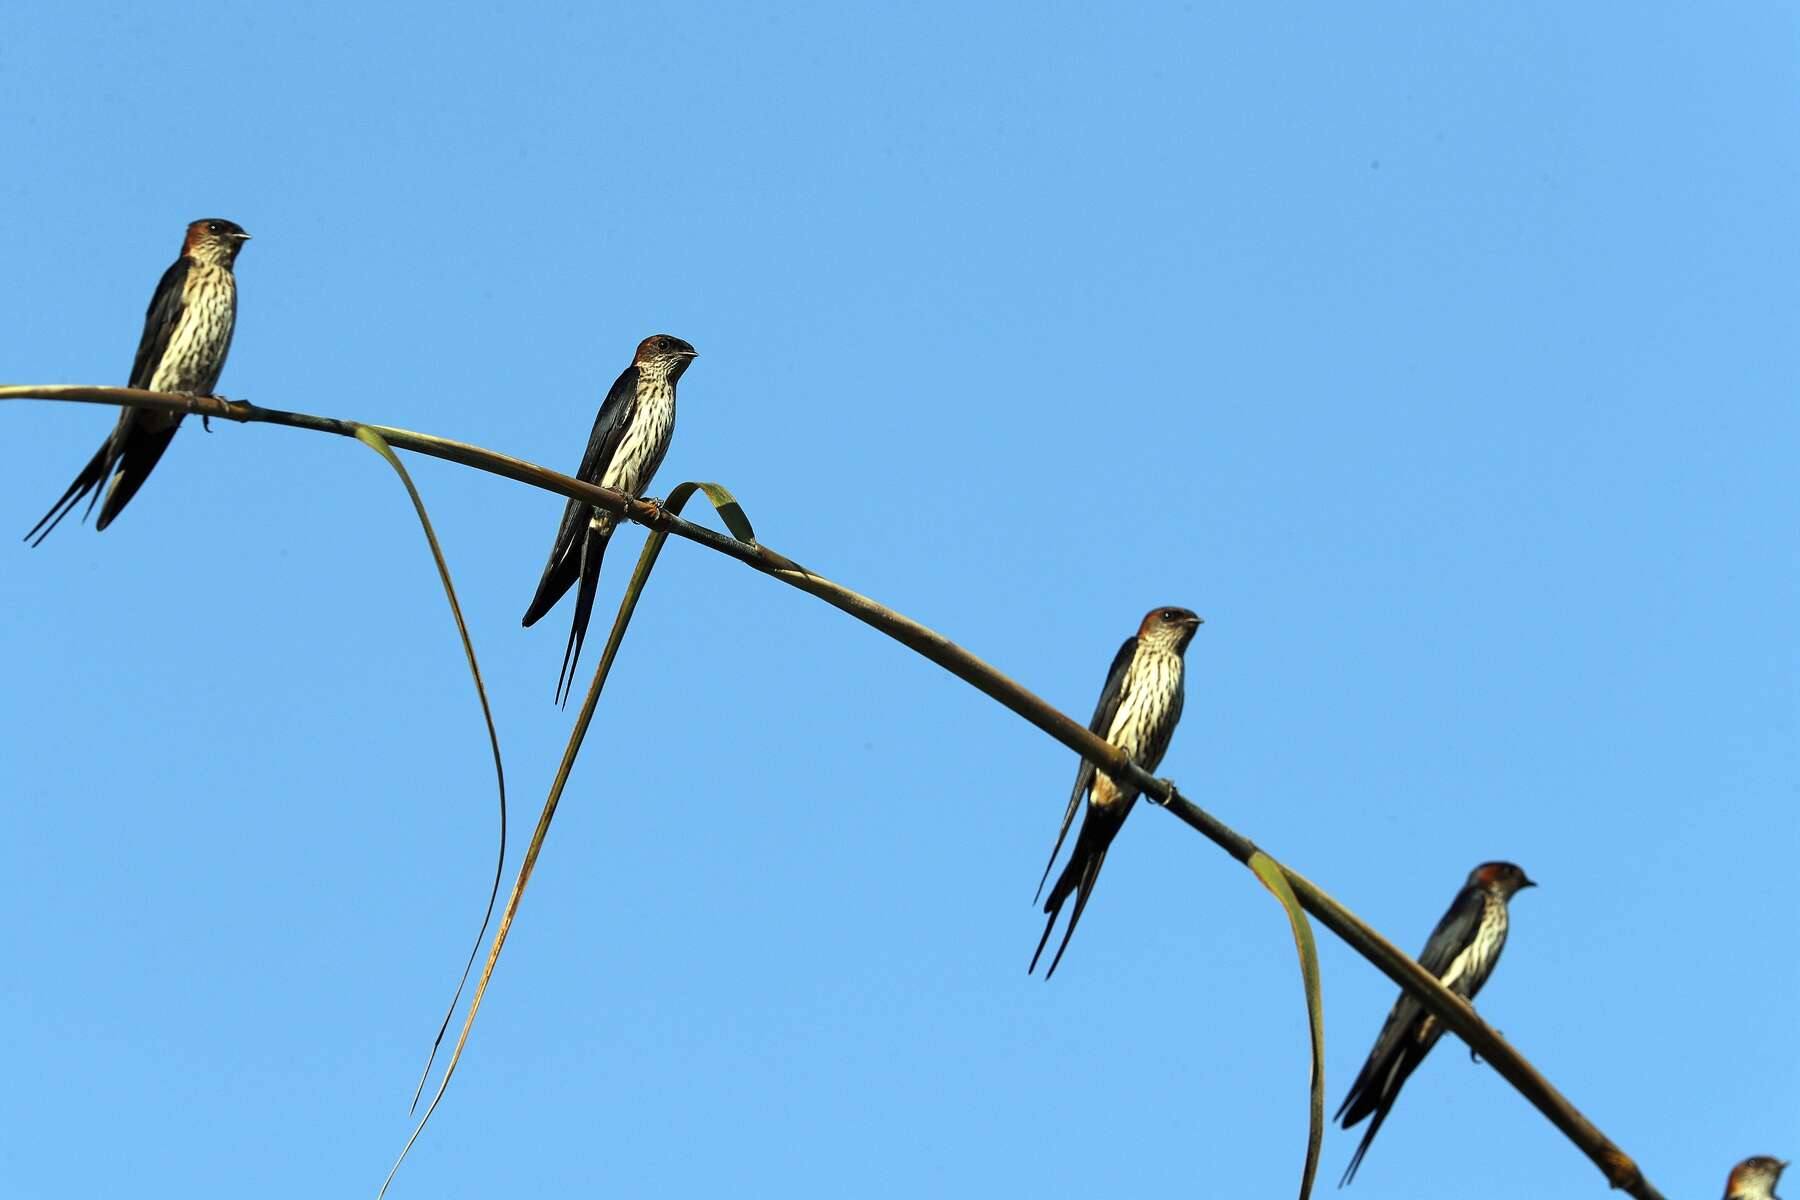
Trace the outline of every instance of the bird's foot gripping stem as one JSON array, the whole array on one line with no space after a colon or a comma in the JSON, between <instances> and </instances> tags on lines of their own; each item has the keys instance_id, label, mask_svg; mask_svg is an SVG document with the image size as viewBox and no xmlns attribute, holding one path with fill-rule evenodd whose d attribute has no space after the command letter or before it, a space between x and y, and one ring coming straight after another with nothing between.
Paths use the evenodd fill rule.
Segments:
<instances>
[{"instance_id":1,"label":"bird's foot gripping stem","mask_svg":"<svg viewBox=\"0 0 1800 1200\"><path fill-rule=\"evenodd\" d=\"M215 401L229 408L231 401L222 395L212 394L203 398ZM210 433L210 414L201 413L203 431ZM203 397L191 396L190 401L201 399Z\"/></svg>"},{"instance_id":2,"label":"bird's foot gripping stem","mask_svg":"<svg viewBox=\"0 0 1800 1200\"><path fill-rule=\"evenodd\" d=\"M1149 799L1160 806L1167 807L1176 793L1176 786L1174 780L1163 777L1157 777L1157 782L1166 789L1167 798L1159 797L1154 794L1149 794Z\"/></svg>"},{"instance_id":3,"label":"bird's foot gripping stem","mask_svg":"<svg viewBox=\"0 0 1800 1200\"><path fill-rule=\"evenodd\" d=\"M186 405L189 413L195 412L198 402L202 397L194 393L186 393ZM204 432L210 433L210 416L204 412L200 412Z\"/></svg>"},{"instance_id":4,"label":"bird's foot gripping stem","mask_svg":"<svg viewBox=\"0 0 1800 1200\"><path fill-rule=\"evenodd\" d=\"M639 502L650 506L653 511L650 517L651 522L659 521L664 514L663 502L657 497L646 496L637 498Z\"/></svg>"}]
</instances>

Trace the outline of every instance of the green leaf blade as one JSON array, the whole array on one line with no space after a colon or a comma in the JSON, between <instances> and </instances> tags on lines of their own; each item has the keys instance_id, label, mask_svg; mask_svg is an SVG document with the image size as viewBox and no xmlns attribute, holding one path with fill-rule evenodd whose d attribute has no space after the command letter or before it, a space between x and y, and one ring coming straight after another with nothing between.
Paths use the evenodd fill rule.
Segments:
<instances>
[{"instance_id":1,"label":"green leaf blade","mask_svg":"<svg viewBox=\"0 0 1800 1200\"><path fill-rule=\"evenodd\" d=\"M601 694L634 611L669 534L651 528L629 580L592 681L568 741L556 775L511 890L455 1046L433 1098L384 1181L376 1200L381 1200L403 1162L443 1098L467 1044L473 1024L526 889L576 759L587 734ZM729 491L715 483L684 482L671 491L660 507L677 516L696 491L704 491L733 534L743 541L755 541L750 523Z\"/></svg>"},{"instance_id":2,"label":"green leaf blade","mask_svg":"<svg viewBox=\"0 0 1800 1200\"><path fill-rule=\"evenodd\" d=\"M481 707L495 767L499 804L499 837L494 878L480 928L430 1052L412 1101L415 1108L471 971L494 911L503 874L507 840L507 802L503 763L497 731L475 651L446 560L421 497L407 469L381 434L369 426L359 425L355 429L356 438L382 456L397 473L410 498L432 554L459 635Z\"/></svg>"},{"instance_id":3,"label":"green leaf blade","mask_svg":"<svg viewBox=\"0 0 1800 1200\"><path fill-rule=\"evenodd\" d=\"M1278 863L1260 850L1253 854L1247 865L1282 904L1287 913L1299 955L1308 1014L1311 1049L1309 1096L1309 1137L1298 1200L1308 1200L1312 1191L1321 1150L1324 1122L1323 1021L1320 975L1316 945L1309 921Z\"/></svg>"}]
</instances>

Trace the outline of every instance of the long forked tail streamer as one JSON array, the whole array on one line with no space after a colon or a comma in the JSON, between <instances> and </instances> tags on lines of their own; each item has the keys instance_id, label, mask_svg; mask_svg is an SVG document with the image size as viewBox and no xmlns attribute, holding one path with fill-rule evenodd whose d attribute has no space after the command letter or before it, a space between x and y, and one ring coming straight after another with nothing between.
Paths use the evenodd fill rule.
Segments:
<instances>
[{"instance_id":1,"label":"long forked tail streamer","mask_svg":"<svg viewBox=\"0 0 1800 1200\"><path fill-rule=\"evenodd\" d=\"M651 529L623 596L605 647L503 911L456 1044L433 1097L382 1184L376 1200L381 1199L444 1096L466 1046L470 1032L570 774L594 714L597 703L626 630L651 571L668 535L664 531ZM676 515L696 491L704 491L730 532L742 542L755 543L754 531L731 492L716 483L686 482L672 490L661 508Z\"/></svg>"}]
</instances>

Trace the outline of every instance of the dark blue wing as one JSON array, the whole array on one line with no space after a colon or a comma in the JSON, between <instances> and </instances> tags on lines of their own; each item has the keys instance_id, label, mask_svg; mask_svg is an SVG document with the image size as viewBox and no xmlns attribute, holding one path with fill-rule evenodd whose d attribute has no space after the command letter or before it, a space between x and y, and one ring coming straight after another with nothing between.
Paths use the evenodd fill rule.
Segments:
<instances>
[{"instance_id":1,"label":"dark blue wing","mask_svg":"<svg viewBox=\"0 0 1800 1200\"><path fill-rule=\"evenodd\" d=\"M1457 955L1474 941L1484 908L1483 893L1478 887L1469 886L1463 888L1435 927L1418 959L1419 964L1434 976L1441 979Z\"/></svg>"},{"instance_id":2,"label":"dark blue wing","mask_svg":"<svg viewBox=\"0 0 1800 1200\"><path fill-rule=\"evenodd\" d=\"M567 501L546 567L522 624L530 626L558 602L579 574L580 551L589 521L589 505L572 498ZM611 387L598 413L576 477L586 482L597 484L620 446L635 407L638 373L635 365L626 369Z\"/></svg>"},{"instance_id":3,"label":"dark blue wing","mask_svg":"<svg viewBox=\"0 0 1800 1200\"><path fill-rule=\"evenodd\" d=\"M1087 728L1104 739L1119 709L1124 692L1124 682L1139 641L1134 635L1123 643L1111 664L1107 679ZM1096 773L1093 764L1084 758L1079 765L1077 777L1056 842L1038 889L1039 895L1075 817L1083 797L1092 785Z\"/></svg>"},{"instance_id":4,"label":"dark blue wing","mask_svg":"<svg viewBox=\"0 0 1800 1200\"><path fill-rule=\"evenodd\" d=\"M1348 1128L1371 1113L1381 1113L1391 1104L1400 1087L1443 1032L1411 993L1402 992L1391 1010L1368 1057L1337 1114ZM1483 912L1483 897L1479 887L1464 887L1435 927L1417 961L1435 977L1442 978L1457 955L1473 941Z\"/></svg>"},{"instance_id":5,"label":"dark blue wing","mask_svg":"<svg viewBox=\"0 0 1800 1200\"><path fill-rule=\"evenodd\" d=\"M577 476L584 481L597 484L605 467L615 455L621 443L635 405L638 377L638 369L633 365L621 373L608 392L598 413Z\"/></svg>"},{"instance_id":6,"label":"dark blue wing","mask_svg":"<svg viewBox=\"0 0 1800 1200\"><path fill-rule=\"evenodd\" d=\"M160 280L146 312L145 324L129 380L129 387L148 388L185 306L184 291L191 260L184 255L171 264Z\"/></svg>"}]
</instances>

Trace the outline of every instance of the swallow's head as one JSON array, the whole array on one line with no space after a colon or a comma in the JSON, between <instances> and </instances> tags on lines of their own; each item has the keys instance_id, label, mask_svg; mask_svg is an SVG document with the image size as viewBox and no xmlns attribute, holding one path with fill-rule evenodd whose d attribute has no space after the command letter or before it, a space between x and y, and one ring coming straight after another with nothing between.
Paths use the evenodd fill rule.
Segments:
<instances>
[{"instance_id":1,"label":"swallow's head","mask_svg":"<svg viewBox=\"0 0 1800 1200\"><path fill-rule=\"evenodd\" d=\"M1756 1156L1745 1159L1733 1168L1728 1178L1726 1200L1775 1200L1773 1190L1788 1163L1769 1156Z\"/></svg>"},{"instance_id":2,"label":"swallow's head","mask_svg":"<svg viewBox=\"0 0 1800 1200\"><path fill-rule=\"evenodd\" d=\"M642 374L654 377L665 377L672 383L679 377L698 354L692 345L682 339L666 334L657 334L643 340L637 348L634 363Z\"/></svg>"},{"instance_id":3,"label":"swallow's head","mask_svg":"<svg viewBox=\"0 0 1800 1200\"><path fill-rule=\"evenodd\" d=\"M217 218L196 220L188 225L183 246L183 254L202 262L229 267L234 261L244 242L250 239L250 235L234 222Z\"/></svg>"},{"instance_id":4,"label":"swallow's head","mask_svg":"<svg viewBox=\"0 0 1800 1200\"><path fill-rule=\"evenodd\" d=\"M1479 886L1499 894L1502 899L1509 899L1520 890L1538 885L1529 879L1521 868L1509 862L1489 862L1479 866L1471 873L1467 882L1467 886Z\"/></svg>"},{"instance_id":5,"label":"swallow's head","mask_svg":"<svg viewBox=\"0 0 1800 1200\"><path fill-rule=\"evenodd\" d=\"M1204 621L1192 611L1178 607L1160 607L1149 612L1141 622L1138 633L1140 641L1171 648L1177 652L1184 652L1195 631Z\"/></svg>"}]
</instances>

